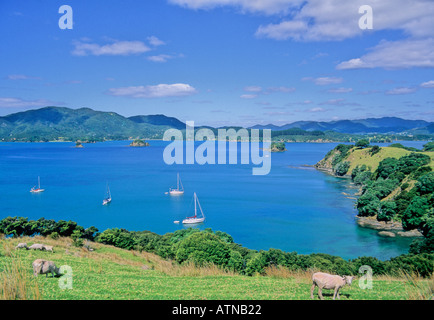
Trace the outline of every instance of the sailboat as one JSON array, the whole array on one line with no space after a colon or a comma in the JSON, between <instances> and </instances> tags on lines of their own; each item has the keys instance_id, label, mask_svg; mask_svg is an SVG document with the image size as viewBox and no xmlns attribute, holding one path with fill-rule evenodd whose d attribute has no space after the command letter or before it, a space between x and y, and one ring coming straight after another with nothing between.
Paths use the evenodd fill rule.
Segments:
<instances>
[{"instance_id":1,"label":"sailboat","mask_svg":"<svg viewBox=\"0 0 434 320\"><path fill-rule=\"evenodd\" d=\"M184 189L178 172L177 177L177 188L175 189L170 188L169 190L169 194L172 195L176 196L177 195L183 195L184 193Z\"/></svg>"},{"instance_id":2,"label":"sailboat","mask_svg":"<svg viewBox=\"0 0 434 320\"><path fill-rule=\"evenodd\" d=\"M107 197L104 199L102 204L105 205L109 204L112 200L110 190L108 184L107 185Z\"/></svg>"},{"instance_id":3,"label":"sailboat","mask_svg":"<svg viewBox=\"0 0 434 320\"><path fill-rule=\"evenodd\" d=\"M38 185L37 189L36 186L32 187L30 191L30 192L35 193L39 193L45 191L45 189L41 189L40 184L40 178L38 175Z\"/></svg>"},{"instance_id":4,"label":"sailboat","mask_svg":"<svg viewBox=\"0 0 434 320\"><path fill-rule=\"evenodd\" d=\"M190 217L188 217L181 222L184 224L195 224L204 222L205 218L205 215L204 215L201 207L197 196L195 192L194 194L194 203L195 207L194 216ZM198 217L197 212L197 208L198 206L201 214L201 217Z\"/></svg>"}]
</instances>

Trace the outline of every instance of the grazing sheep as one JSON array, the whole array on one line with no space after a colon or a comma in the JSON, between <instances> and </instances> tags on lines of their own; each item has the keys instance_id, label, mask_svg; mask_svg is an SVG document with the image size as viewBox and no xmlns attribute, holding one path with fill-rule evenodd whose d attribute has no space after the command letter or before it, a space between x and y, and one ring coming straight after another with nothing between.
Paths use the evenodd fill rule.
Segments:
<instances>
[{"instance_id":1,"label":"grazing sheep","mask_svg":"<svg viewBox=\"0 0 434 320\"><path fill-rule=\"evenodd\" d=\"M322 289L334 289L333 301L336 297L340 300L339 292L340 288L341 288L347 284L351 286L352 280L356 277L348 276L330 275L330 274L318 272L313 274L312 279L311 296L312 300L314 298L313 293L316 285L318 288L318 295L322 301L323 300Z\"/></svg>"},{"instance_id":2,"label":"grazing sheep","mask_svg":"<svg viewBox=\"0 0 434 320\"><path fill-rule=\"evenodd\" d=\"M34 277L35 276L39 274L46 274L46 278L48 276L48 272L49 273L53 274L52 275L53 278L55 274L57 275L61 275L60 270L60 268L56 267L55 263L53 261L49 261L41 259L36 259L32 264Z\"/></svg>"},{"instance_id":3,"label":"grazing sheep","mask_svg":"<svg viewBox=\"0 0 434 320\"><path fill-rule=\"evenodd\" d=\"M38 250L44 251L45 250L45 246L42 244L34 244L30 246L29 249Z\"/></svg>"},{"instance_id":4,"label":"grazing sheep","mask_svg":"<svg viewBox=\"0 0 434 320\"><path fill-rule=\"evenodd\" d=\"M29 250L28 246L27 248L27 243L20 243L14 248L17 249L24 249Z\"/></svg>"},{"instance_id":5,"label":"grazing sheep","mask_svg":"<svg viewBox=\"0 0 434 320\"><path fill-rule=\"evenodd\" d=\"M53 250L53 246L44 245L45 250L47 251L54 252Z\"/></svg>"}]
</instances>

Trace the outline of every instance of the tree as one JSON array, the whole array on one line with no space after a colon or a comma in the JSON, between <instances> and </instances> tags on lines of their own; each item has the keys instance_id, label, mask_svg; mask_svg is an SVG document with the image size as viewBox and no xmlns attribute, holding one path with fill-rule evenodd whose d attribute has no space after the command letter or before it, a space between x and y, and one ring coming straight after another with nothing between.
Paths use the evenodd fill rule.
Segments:
<instances>
[{"instance_id":1,"label":"tree","mask_svg":"<svg viewBox=\"0 0 434 320\"><path fill-rule=\"evenodd\" d=\"M371 155L372 156L378 153L379 151L380 153L381 148L379 146L375 145L374 145L369 152Z\"/></svg>"},{"instance_id":2,"label":"tree","mask_svg":"<svg viewBox=\"0 0 434 320\"><path fill-rule=\"evenodd\" d=\"M382 221L391 221L395 215L396 213L396 203L393 201L382 201L380 205L379 211L377 216L377 220Z\"/></svg>"},{"instance_id":3,"label":"tree","mask_svg":"<svg viewBox=\"0 0 434 320\"><path fill-rule=\"evenodd\" d=\"M390 175L396 171L398 164L398 160L394 158L386 158L380 162L377 169L377 173L378 177L382 177L383 179L387 179Z\"/></svg>"},{"instance_id":4,"label":"tree","mask_svg":"<svg viewBox=\"0 0 434 320\"><path fill-rule=\"evenodd\" d=\"M348 171L350 166L350 162L348 161L344 161L339 163L334 167L334 171L337 176L344 176Z\"/></svg>"},{"instance_id":5,"label":"tree","mask_svg":"<svg viewBox=\"0 0 434 320\"><path fill-rule=\"evenodd\" d=\"M421 227L424 221L424 217L427 213L430 208L429 204L427 199L423 197L415 196L412 200L402 216L402 225L405 230L410 230Z\"/></svg>"},{"instance_id":6,"label":"tree","mask_svg":"<svg viewBox=\"0 0 434 320\"><path fill-rule=\"evenodd\" d=\"M356 206L358 210L358 215L361 216L375 216L378 212L380 205L380 201L376 195L372 190L369 190L359 197L356 203Z\"/></svg>"},{"instance_id":7,"label":"tree","mask_svg":"<svg viewBox=\"0 0 434 320\"><path fill-rule=\"evenodd\" d=\"M426 174L419 178L418 183L417 181L416 186L417 190L422 194L434 193L434 172L429 172L431 173Z\"/></svg>"},{"instance_id":8,"label":"tree","mask_svg":"<svg viewBox=\"0 0 434 320\"><path fill-rule=\"evenodd\" d=\"M221 266L226 266L230 258L230 250L227 243L223 241L215 234L207 232L196 232L182 240L177 244L176 259L180 263L188 261L193 262L197 265L204 265L207 263L212 263Z\"/></svg>"},{"instance_id":9,"label":"tree","mask_svg":"<svg viewBox=\"0 0 434 320\"><path fill-rule=\"evenodd\" d=\"M355 146L362 149L368 147L370 143L369 144L369 140L365 139L361 139L356 142Z\"/></svg>"}]
</instances>

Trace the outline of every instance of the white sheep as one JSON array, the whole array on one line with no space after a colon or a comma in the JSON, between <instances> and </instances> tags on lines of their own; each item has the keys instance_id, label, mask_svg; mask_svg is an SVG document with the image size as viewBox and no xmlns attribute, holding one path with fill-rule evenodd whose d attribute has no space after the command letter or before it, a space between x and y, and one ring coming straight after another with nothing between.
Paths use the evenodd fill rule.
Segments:
<instances>
[{"instance_id":1,"label":"white sheep","mask_svg":"<svg viewBox=\"0 0 434 320\"><path fill-rule=\"evenodd\" d=\"M34 244L30 246L29 249L38 250L44 251L45 250L45 246L42 244Z\"/></svg>"},{"instance_id":2,"label":"white sheep","mask_svg":"<svg viewBox=\"0 0 434 320\"><path fill-rule=\"evenodd\" d=\"M32 264L34 277L35 276L39 274L46 274L46 278L48 276L48 272L49 273L53 274L52 275L53 278L55 274L57 275L61 275L60 270L60 268L56 267L55 263L53 261L49 261L41 259L36 259Z\"/></svg>"},{"instance_id":3,"label":"white sheep","mask_svg":"<svg viewBox=\"0 0 434 320\"><path fill-rule=\"evenodd\" d=\"M44 247L46 251L55 252L53 250L53 246L45 245L44 246Z\"/></svg>"},{"instance_id":4,"label":"white sheep","mask_svg":"<svg viewBox=\"0 0 434 320\"><path fill-rule=\"evenodd\" d=\"M351 285L352 281L355 277L351 276L343 276L327 274L328 273L317 272L312 275L312 281L313 283L311 289L311 298L314 299L313 293L316 285L318 288L318 295L322 301L323 300L322 289L330 289L328 290L334 289L333 301L336 297L340 300L339 292L340 288L346 285Z\"/></svg>"},{"instance_id":5,"label":"white sheep","mask_svg":"<svg viewBox=\"0 0 434 320\"><path fill-rule=\"evenodd\" d=\"M20 243L14 248L17 249L24 249L29 250L28 246L27 248L27 243Z\"/></svg>"}]
</instances>

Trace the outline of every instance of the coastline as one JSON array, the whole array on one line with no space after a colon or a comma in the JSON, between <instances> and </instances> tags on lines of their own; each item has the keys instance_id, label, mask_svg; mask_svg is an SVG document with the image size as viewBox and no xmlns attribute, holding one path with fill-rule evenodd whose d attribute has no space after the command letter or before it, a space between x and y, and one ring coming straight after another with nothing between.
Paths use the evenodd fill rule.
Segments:
<instances>
[{"instance_id":1,"label":"coastline","mask_svg":"<svg viewBox=\"0 0 434 320\"><path fill-rule=\"evenodd\" d=\"M376 216L368 217L362 217L357 215L354 217L356 224L360 227L370 229L377 230L379 236L393 238L397 237L408 238L416 238L423 237L422 233L416 229L408 230L404 230L401 222L397 221L392 221L388 222L382 221L377 221ZM320 167L313 165L312 167L316 168L319 171L330 175L336 178L347 179L351 179L351 175L338 176L334 175L331 168ZM359 191L354 195L356 196L360 195L361 187L358 187ZM344 194L347 198L349 196Z\"/></svg>"}]
</instances>

